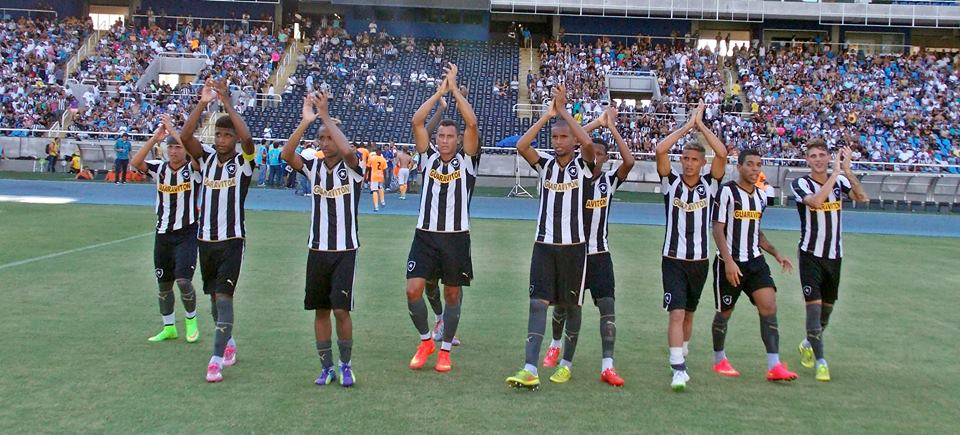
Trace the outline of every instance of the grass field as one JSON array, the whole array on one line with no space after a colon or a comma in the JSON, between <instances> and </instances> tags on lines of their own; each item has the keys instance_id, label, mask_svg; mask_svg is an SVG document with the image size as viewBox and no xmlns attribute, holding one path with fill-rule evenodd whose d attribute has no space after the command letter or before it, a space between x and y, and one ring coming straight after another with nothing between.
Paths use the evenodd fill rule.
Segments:
<instances>
[{"instance_id":1,"label":"grass field","mask_svg":"<svg viewBox=\"0 0 960 435\"><path fill-rule=\"evenodd\" d=\"M960 304L960 281L955 270L960 239L847 235L841 298L825 336L834 382L820 385L799 365L795 347L804 334L798 275L774 275L780 286L781 347L785 359L802 377L789 385L764 382L765 359L754 309L743 303L731 321L727 352L744 377L730 380L713 375L709 327L714 299L706 288L688 360L692 379L685 394L670 392L659 266L661 227L613 226L611 232L618 287L617 367L628 383L620 390L599 383L598 313L588 305L572 381L565 385L546 383L539 393L507 389L503 379L521 367L526 330L527 280L534 221L475 220L473 231L475 285L467 290L459 334L464 344L453 351L454 372L440 375L431 369L415 372L405 368L417 341L403 298L405 261L415 218L361 215L361 263L358 274L354 361L359 384L353 389L313 386L319 365L312 334L312 314L302 310L307 214L249 211L246 259L237 294L238 365L225 370L225 382L208 386L203 379L213 340L208 299L200 302L202 342L146 342L159 327L152 262L152 210L148 207L0 204L0 292L4 308L0 323L0 433L49 432L347 432L356 433L453 432L836 433L953 433L960 427L957 408L960 385L957 309ZM138 235L130 241L12 266L13 262ZM770 238L781 250L792 251L796 232L771 232ZM178 301L178 322L182 330L182 309Z\"/></svg>"}]
</instances>

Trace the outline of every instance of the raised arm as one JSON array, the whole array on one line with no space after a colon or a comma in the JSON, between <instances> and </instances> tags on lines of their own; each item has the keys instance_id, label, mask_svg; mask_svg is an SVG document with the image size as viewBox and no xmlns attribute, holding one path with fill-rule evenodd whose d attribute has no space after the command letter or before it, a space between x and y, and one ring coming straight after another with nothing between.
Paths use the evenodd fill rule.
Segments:
<instances>
[{"instance_id":1,"label":"raised arm","mask_svg":"<svg viewBox=\"0 0 960 435\"><path fill-rule=\"evenodd\" d=\"M200 119L210 102L216 98L216 93L212 79L207 79L200 92L200 97L198 102L185 122L181 135L185 149L193 158L198 160L202 158L202 147L201 143L194 135L199 123Z\"/></svg>"},{"instance_id":2,"label":"raised arm","mask_svg":"<svg viewBox=\"0 0 960 435\"><path fill-rule=\"evenodd\" d=\"M318 117L314 109L315 98L314 94L308 94L304 99L302 107L302 115L301 120L297 127L288 139L281 151L280 157L296 171L301 171L303 166L301 159L296 153L296 149L307 130Z\"/></svg>"},{"instance_id":3,"label":"raised arm","mask_svg":"<svg viewBox=\"0 0 960 435\"><path fill-rule=\"evenodd\" d=\"M835 153L833 165L833 171L819 191L812 195L809 195L803 198L803 203L808 206L814 208L818 208L822 207L823 203L827 200L833 189L841 172L842 166L842 151L839 150Z\"/></svg>"},{"instance_id":4,"label":"raised arm","mask_svg":"<svg viewBox=\"0 0 960 435\"><path fill-rule=\"evenodd\" d=\"M852 160L852 150L848 147L844 147L841 151L843 157L842 168L844 174L851 184L851 189L848 195L853 201L863 203L869 202L870 198L866 193L856 174L853 173L851 168Z\"/></svg>"},{"instance_id":5,"label":"raised arm","mask_svg":"<svg viewBox=\"0 0 960 435\"><path fill-rule=\"evenodd\" d=\"M421 105L415 113L411 121L412 129L416 151L423 154L428 149L430 141L430 133L425 126L425 122L430 110L443 95L448 91L446 79L444 80L435 93Z\"/></svg>"},{"instance_id":6,"label":"raised arm","mask_svg":"<svg viewBox=\"0 0 960 435\"><path fill-rule=\"evenodd\" d=\"M337 124L337 121L332 118L329 112L329 107L330 95L322 91L314 98L314 106L325 128L336 146L341 157L347 166L355 170L359 168L360 162L355 152L351 151L349 141Z\"/></svg>"},{"instance_id":7,"label":"raised arm","mask_svg":"<svg viewBox=\"0 0 960 435\"><path fill-rule=\"evenodd\" d=\"M144 173L148 172L145 162L147 156L154 146L165 138L167 134L166 127L162 124L157 127L154 133L142 147L137 152L132 158L130 164L139 171Z\"/></svg>"},{"instance_id":8,"label":"raised arm","mask_svg":"<svg viewBox=\"0 0 960 435\"><path fill-rule=\"evenodd\" d=\"M566 103L567 101L565 85L557 85L554 90L554 98L553 103L557 112L562 119L566 121L571 131L581 146L580 154L583 159L592 167L595 158L592 140L583 128L566 109Z\"/></svg>"},{"instance_id":9,"label":"raised arm","mask_svg":"<svg viewBox=\"0 0 960 435\"><path fill-rule=\"evenodd\" d=\"M618 112L616 108L611 105L601 117L606 118L605 122L613 137L616 143L623 163L617 168L617 176L620 181L625 181L628 175L635 163L635 158L617 128L616 123L618 116Z\"/></svg>"},{"instance_id":10,"label":"raised arm","mask_svg":"<svg viewBox=\"0 0 960 435\"><path fill-rule=\"evenodd\" d=\"M475 156L479 151L479 142L478 123L476 115L472 107L462 93L457 84L458 67L452 63L448 63L448 67L445 68L447 85L456 101L456 106L464 123L464 130L462 140L463 150L466 155Z\"/></svg>"},{"instance_id":11,"label":"raised arm","mask_svg":"<svg viewBox=\"0 0 960 435\"><path fill-rule=\"evenodd\" d=\"M436 130L439 125L448 106L445 95L439 99L437 106L437 111L436 109L427 124L427 129L428 135L432 135Z\"/></svg>"},{"instance_id":12,"label":"raised arm","mask_svg":"<svg viewBox=\"0 0 960 435\"><path fill-rule=\"evenodd\" d=\"M705 124L703 120L703 114L702 101L695 122L695 126L704 136L708 144L714 152L714 157L711 163L711 177L716 180L722 180L725 174L727 161L727 151L726 147L723 143Z\"/></svg>"},{"instance_id":13,"label":"raised arm","mask_svg":"<svg viewBox=\"0 0 960 435\"><path fill-rule=\"evenodd\" d=\"M671 133L657 144L655 151L658 175L665 177L670 174L671 167L669 159L669 151L689 130L695 127L696 117L696 113L694 113L685 124Z\"/></svg>"},{"instance_id":14,"label":"raised arm","mask_svg":"<svg viewBox=\"0 0 960 435\"><path fill-rule=\"evenodd\" d=\"M517 152L531 165L536 164L540 158L539 154L531 145L545 125L557 114L553 104L551 104L548 110L531 126L517 142Z\"/></svg>"},{"instance_id":15,"label":"raised arm","mask_svg":"<svg viewBox=\"0 0 960 435\"><path fill-rule=\"evenodd\" d=\"M252 136L248 127L243 119L233 106L230 100L230 92L229 85L225 77L216 83L216 90L222 105L231 120L238 139L239 139L244 156L251 157L255 154L255 149Z\"/></svg>"}]
</instances>

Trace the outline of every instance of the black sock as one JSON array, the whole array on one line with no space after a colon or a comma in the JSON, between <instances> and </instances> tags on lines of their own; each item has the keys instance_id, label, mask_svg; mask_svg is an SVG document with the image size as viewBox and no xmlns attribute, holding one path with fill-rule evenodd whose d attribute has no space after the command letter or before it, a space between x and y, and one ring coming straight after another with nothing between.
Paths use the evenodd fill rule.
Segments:
<instances>
[{"instance_id":1,"label":"black sock","mask_svg":"<svg viewBox=\"0 0 960 435\"><path fill-rule=\"evenodd\" d=\"M346 364L351 363L353 339L350 340L338 340L337 342L339 353L341 363Z\"/></svg>"},{"instance_id":2,"label":"black sock","mask_svg":"<svg viewBox=\"0 0 960 435\"><path fill-rule=\"evenodd\" d=\"M169 316L174 314L175 306L175 300L172 288L173 286L173 282L158 282L159 289L158 294L158 298L160 313L163 316ZM174 323L164 320L165 325L171 325Z\"/></svg>"},{"instance_id":3,"label":"black sock","mask_svg":"<svg viewBox=\"0 0 960 435\"><path fill-rule=\"evenodd\" d=\"M779 353L779 336L778 323L776 314L766 316L760 316L761 337L768 354L772 354Z\"/></svg>"},{"instance_id":4,"label":"black sock","mask_svg":"<svg viewBox=\"0 0 960 435\"><path fill-rule=\"evenodd\" d=\"M181 298L184 308L187 313L192 313L196 311L196 293L191 280L185 279L177 279L176 282L180 290Z\"/></svg>"},{"instance_id":5,"label":"black sock","mask_svg":"<svg viewBox=\"0 0 960 435\"><path fill-rule=\"evenodd\" d=\"M528 332L526 347L526 364L537 366L539 359L539 354L546 326L546 316L548 304L539 300L531 299L529 307Z\"/></svg>"},{"instance_id":6,"label":"black sock","mask_svg":"<svg viewBox=\"0 0 960 435\"><path fill-rule=\"evenodd\" d=\"M425 293L426 295L432 310L437 317L443 314L443 305L441 300L441 296L438 284L436 282L428 281L425 287Z\"/></svg>"},{"instance_id":7,"label":"black sock","mask_svg":"<svg viewBox=\"0 0 960 435\"><path fill-rule=\"evenodd\" d=\"M713 346L714 352L719 352L724 350L725 343L725 339L727 332L727 325L728 319L722 316L721 312L717 312L714 317L712 326Z\"/></svg>"},{"instance_id":8,"label":"black sock","mask_svg":"<svg viewBox=\"0 0 960 435\"><path fill-rule=\"evenodd\" d=\"M822 304L806 304L806 322L807 338L813 350L815 356L818 360L823 358L822 328L821 321L822 311Z\"/></svg>"},{"instance_id":9,"label":"black sock","mask_svg":"<svg viewBox=\"0 0 960 435\"><path fill-rule=\"evenodd\" d=\"M214 300L211 304L211 314L215 324L218 319L217 307L215 302Z\"/></svg>"},{"instance_id":10,"label":"black sock","mask_svg":"<svg viewBox=\"0 0 960 435\"><path fill-rule=\"evenodd\" d=\"M321 362L322 368L329 368L333 366L331 343L330 339L323 341L316 341L316 346Z\"/></svg>"},{"instance_id":11,"label":"black sock","mask_svg":"<svg viewBox=\"0 0 960 435\"><path fill-rule=\"evenodd\" d=\"M232 298L221 295L217 298L215 306L217 313L216 328L214 344L214 356L223 357L227 343L232 336L232 330L234 318Z\"/></svg>"},{"instance_id":12,"label":"black sock","mask_svg":"<svg viewBox=\"0 0 960 435\"><path fill-rule=\"evenodd\" d=\"M566 316L566 311L564 307L555 306L553 310L552 323L552 334L553 340L559 341L563 336L563 332L565 324Z\"/></svg>"},{"instance_id":13,"label":"black sock","mask_svg":"<svg viewBox=\"0 0 960 435\"><path fill-rule=\"evenodd\" d=\"M821 319L820 323L821 325L821 329L825 330L828 324L830 316L833 310L833 305L822 304Z\"/></svg>"},{"instance_id":14,"label":"black sock","mask_svg":"<svg viewBox=\"0 0 960 435\"><path fill-rule=\"evenodd\" d=\"M453 304L448 303L443 312L443 334L442 341L446 343L452 343L454 337L456 333L460 318L461 310L461 306L459 303Z\"/></svg>"},{"instance_id":15,"label":"black sock","mask_svg":"<svg viewBox=\"0 0 960 435\"><path fill-rule=\"evenodd\" d=\"M615 313L615 300L612 298L601 298L597 300L600 316L600 330L602 349L602 358L613 358L616 334Z\"/></svg>"},{"instance_id":16,"label":"black sock","mask_svg":"<svg viewBox=\"0 0 960 435\"><path fill-rule=\"evenodd\" d=\"M566 337L563 348L563 360L572 362L575 353L580 331L582 318L582 307L573 305L566 308L566 326L565 324Z\"/></svg>"},{"instance_id":17,"label":"black sock","mask_svg":"<svg viewBox=\"0 0 960 435\"><path fill-rule=\"evenodd\" d=\"M428 334L430 331L427 320L427 309L422 297L412 302L408 302L408 308L410 316L419 334L424 335Z\"/></svg>"}]
</instances>

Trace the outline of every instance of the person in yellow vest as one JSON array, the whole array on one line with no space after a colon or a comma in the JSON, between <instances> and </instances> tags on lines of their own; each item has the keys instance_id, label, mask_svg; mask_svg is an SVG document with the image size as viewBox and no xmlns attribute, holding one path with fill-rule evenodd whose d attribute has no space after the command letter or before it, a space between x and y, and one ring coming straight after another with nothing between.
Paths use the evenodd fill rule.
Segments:
<instances>
[{"instance_id":1,"label":"person in yellow vest","mask_svg":"<svg viewBox=\"0 0 960 435\"><path fill-rule=\"evenodd\" d=\"M78 173L82 170L82 165L81 154L79 149L75 150L71 157L70 170L71 173Z\"/></svg>"},{"instance_id":2,"label":"person in yellow vest","mask_svg":"<svg viewBox=\"0 0 960 435\"><path fill-rule=\"evenodd\" d=\"M46 146L46 152L47 154L46 159L48 163L47 172L56 172L55 167L60 154L60 138L54 138L52 142Z\"/></svg>"},{"instance_id":3,"label":"person in yellow vest","mask_svg":"<svg viewBox=\"0 0 960 435\"><path fill-rule=\"evenodd\" d=\"M385 206L385 190L383 185L385 177L385 172L388 166L385 158L380 153L380 151L374 151L370 153L368 161L370 172L370 188L372 193L374 206L374 211L379 211L379 206Z\"/></svg>"}]
</instances>

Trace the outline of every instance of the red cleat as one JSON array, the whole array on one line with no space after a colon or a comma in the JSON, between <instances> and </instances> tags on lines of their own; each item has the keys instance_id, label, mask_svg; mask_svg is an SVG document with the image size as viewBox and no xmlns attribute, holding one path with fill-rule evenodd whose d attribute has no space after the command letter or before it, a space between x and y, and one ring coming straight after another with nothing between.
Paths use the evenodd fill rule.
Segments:
<instances>
[{"instance_id":1,"label":"red cleat","mask_svg":"<svg viewBox=\"0 0 960 435\"><path fill-rule=\"evenodd\" d=\"M448 351L441 350L438 355L437 362L436 360L435 370L439 372L449 372L452 367L450 359L450 352Z\"/></svg>"},{"instance_id":2,"label":"red cleat","mask_svg":"<svg viewBox=\"0 0 960 435\"><path fill-rule=\"evenodd\" d=\"M556 367L559 359L560 353L560 347L556 347L550 346L547 351L543 361L543 367L547 367L549 368Z\"/></svg>"},{"instance_id":3,"label":"red cleat","mask_svg":"<svg viewBox=\"0 0 960 435\"><path fill-rule=\"evenodd\" d=\"M788 370L787 366L781 362L768 371L767 376L767 381L791 381L797 379L797 374Z\"/></svg>"},{"instance_id":4,"label":"red cleat","mask_svg":"<svg viewBox=\"0 0 960 435\"><path fill-rule=\"evenodd\" d=\"M716 373L722 376L729 377L740 377L740 372L733 368L729 362L727 358L723 358L722 360L714 365L713 370Z\"/></svg>"},{"instance_id":5,"label":"red cleat","mask_svg":"<svg viewBox=\"0 0 960 435\"><path fill-rule=\"evenodd\" d=\"M608 384L616 387L620 387L624 385L625 381L616 373L615 369L611 367L605 370L601 374L601 380Z\"/></svg>"},{"instance_id":6,"label":"red cleat","mask_svg":"<svg viewBox=\"0 0 960 435\"><path fill-rule=\"evenodd\" d=\"M418 346L415 354L409 364L410 369L420 369L424 365L431 354L435 351L436 347L433 341L428 339L429 340L422 340Z\"/></svg>"}]
</instances>

